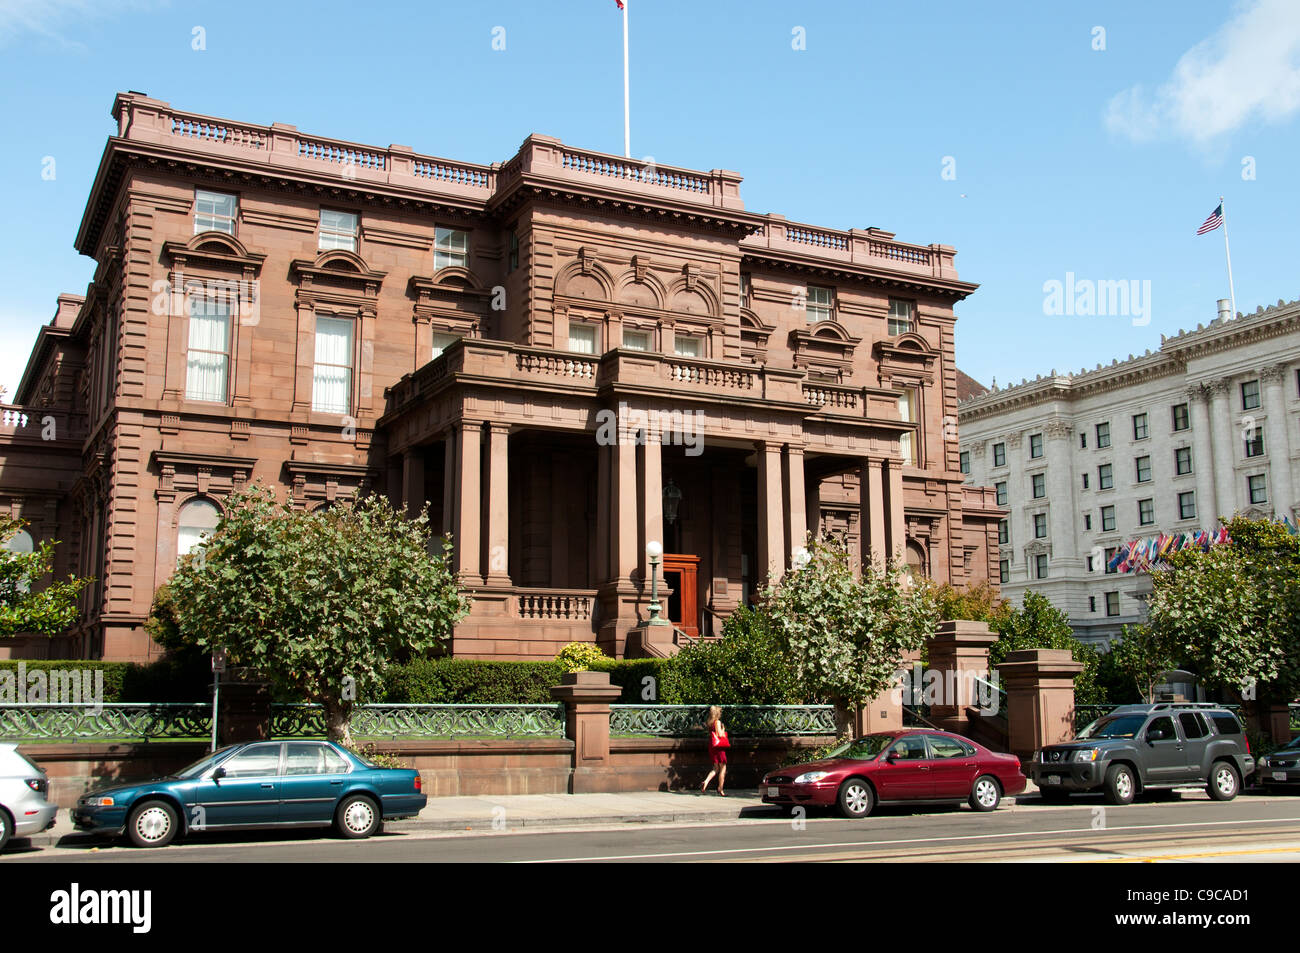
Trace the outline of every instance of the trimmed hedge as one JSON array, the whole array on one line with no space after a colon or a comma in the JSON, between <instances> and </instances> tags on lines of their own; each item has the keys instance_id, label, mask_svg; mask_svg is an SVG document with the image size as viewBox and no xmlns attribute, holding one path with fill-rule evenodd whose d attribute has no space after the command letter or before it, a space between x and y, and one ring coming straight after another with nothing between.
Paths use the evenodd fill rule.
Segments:
<instances>
[{"instance_id":1,"label":"trimmed hedge","mask_svg":"<svg viewBox=\"0 0 1300 953\"><path fill-rule=\"evenodd\" d=\"M383 701L390 703L455 704L543 704L552 702L550 688L559 684L565 672L565 664L555 661L502 661L444 658L415 661L389 669ZM647 703L664 700L659 695L662 660L608 660L592 664L592 670L608 672L612 683L623 688L622 703ZM647 677L654 679L654 697L644 698Z\"/></svg>"},{"instance_id":2,"label":"trimmed hedge","mask_svg":"<svg viewBox=\"0 0 1300 953\"><path fill-rule=\"evenodd\" d=\"M23 665L26 672L61 670L99 670L103 672L103 702L181 702L210 700L211 666L206 655L176 654L147 664L77 660L0 660L0 671L12 671L16 680L19 664Z\"/></svg>"}]
</instances>

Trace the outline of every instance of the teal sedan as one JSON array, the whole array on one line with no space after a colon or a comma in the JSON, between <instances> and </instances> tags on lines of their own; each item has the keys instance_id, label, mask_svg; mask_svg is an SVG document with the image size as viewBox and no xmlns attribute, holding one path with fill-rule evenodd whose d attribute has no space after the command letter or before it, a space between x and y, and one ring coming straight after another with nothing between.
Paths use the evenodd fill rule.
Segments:
<instances>
[{"instance_id":1,"label":"teal sedan","mask_svg":"<svg viewBox=\"0 0 1300 953\"><path fill-rule=\"evenodd\" d=\"M241 744L220 749L171 776L146 782L113 785L84 795L72 811L73 824L82 831L125 836L138 847L161 847L190 832L299 827L335 827L344 838L365 838L377 832L384 821L416 816L427 804L418 770L381 767L352 751L326 741L269 741Z\"/></svg>"}]
</instances>

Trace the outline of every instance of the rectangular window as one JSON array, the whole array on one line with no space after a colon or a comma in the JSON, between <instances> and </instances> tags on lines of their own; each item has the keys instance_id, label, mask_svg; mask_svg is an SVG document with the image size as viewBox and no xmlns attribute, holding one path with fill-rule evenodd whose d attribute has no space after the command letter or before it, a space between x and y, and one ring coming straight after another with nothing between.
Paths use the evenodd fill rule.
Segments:
<instances>
[{"instance_id":1,"label":"rectangular window","mask_svg":"<svg viewBox=\"0 0 1300 953\"><path fill-rule=\"evenodd\" d=\"M200 190L196 190L194 228L196 234L207 231L220 231L231 235L235 235L235 221L237 206L236 195Z\"/></svg>"},{"instance_id":2,"label":"rectangular window","mask_svg":"<svg viewBox=\"0 0 1300 953\"><path fill-rule=\"evenodd\" d=\"M624 328L623 333L623 347L632 350L647 352L650 350L650 336L648 332Z\"/></svg>"},{"instance_id":3,"label":"rectangular window","mask_svg":"<svg viewBox=\"0 0 1300 953\"><path fill-rule=\"evenodd\" d=\"M509 239L508 266L508 272L518 269L519 264L519 255L520 245L517 231L512 230Z\"/></svg>"},{"instance_id":4,"label":"rectangular window","mask_svg":"<svg viewBox=\"0 0 1300 953\"><path fill-rule=\"evenodd\" d=\"M1184 431L1190 428L1189 406L1186 402L1171 406L1172 418L1172 426L1174 432Z\"/></svg>"},{"instance_id":5,"label":"rectangular window","mask_svg":"<svg viewBox=\"0 0 1300 953\"><path fill-rule=\"evenodd\" d=\"M1079 436L1080 438L1080 449L1087 449L1087 441L1086 432L1080 432Z\"/></svg>"},{"instance_id":6,"label":"rectangular window","mask_svg":"<svg viewBox=\"0 0 1300 953\"><path fill-rule=\"evenodd\" d=\"M186 388L186 400L226 402L229 364L230 308L227 303L197 297L191 300L188 340Z\"/></svg>"},{"instance_id":7,"label":"rectangular window","mask_svg":"<svg viewBox=\"0 0 1300 953\"><path fill-rule=\"evenodd\" d=\"M960 471L964 474L970 474L971 470L970 459L970 454L967 450L960 453L959 459L960 463Z\"/></svg>"},{"instance_id":8,"label":"rectangular window","mask_svg":"<svg viewBox=\"0 0 1300 953\"><path fill-rule=\"evenodd\" d=\"M1178 493L1179 519L1192 519L1196 517L1195 498L1194 491L1187 491Z\"/></svg>"},{"instance_id":9,"label":"rectangular window","mask_svg":"<svg viewBox=\"0 0 1300 953\"><path fill-rule=\"evenodd\" d=\"M353 341L353 320L318 316L316 320L315 345L315 362L313 380L313 411L348 415L351 408Z\"/></svg>"},{"instance_id":10,"label":"rectangular window","mask_svg":"<svg viewBox=\"0 0 1300 953\"><path fill-rule=\"evenodd\" d=\"M1187 447L1175 449L1175 467L1177 476L1192 473L1191 448Z\"/></svg>"},{"instance_id":11,"label":"rectangular window","mask_svg":"<svg viewBox=\"0 0 1300 953\"><path fill-rule=\"evenodd\" d=\"M1043 457L1043 435L1041 433L1030 435L1030 455L1031 459L1037 459Z\"/></svg>"},{"instance_id":12,"label":"rectangular window","mask_svg":"<svg viewBox=\"0 0 1300 953\"><path fill-rule=\"evenodd\" d=\"M1034 532L1035 538L1045 538L1047 535L1047 518L1046 514L1040 513L1033 516Z\"/></svg>"},{"instance_id":13,"label":"rectangular window","mask_svg":"<svg viewBox=\"0 0 1300 953\"><path fill-rule=\"evenodd\" d=\"M1248 484L1249 502L1253 504L1262 503L1267 501L1265 482L1265 476L1262 474L1248 476L1247 480Z\"/></svg>"},{"instance_id":14,"label":"rectangular window","mask_svg":"<svg viewBox=\"0 0 1300 953\"><path fill-rule=\"evenodd\" d=\"M318 250L342 249L356 253L358 242L358 216L353 213L323 209L320 213L319 241Z\"/></svg>"},{"instance_id":15,"label":"rectangular window","mask_svg":"<svg viewBox=\"0 0 1300 953\"><path fill-rule=\"evenodd\" d=\"M1105 549L1104 557L1106 566L1104 574L1114 574L1118 572L1118 567L1112 567L1111 563L1117 552L1117 548L1111 547Z\"/></svg>"},{"instance_id":16,"label":"rectangular window","mask_svg":"<svg viewBox=\"0 0 1300 953\"><path fill-rule=\"evenodd\" d=\"M436 359L442 355L453 343L459 340L459 336L453 334L442 332L433 332L432 338L431 360Z\"/></svg>"},{"instance_id":17,"label":"rectangular window","mask_svg":"<svg viewBox=\"0 0 1300 953\"><path fill-rule=\"evenodd\" d=\"M1243 410L1255 409L1261 407L1260 396L1260 386L1258 380L1244 382L1240 385Z\"/></svg>"},{"instance_id":18,"label":"rectangular window","mask_svg":"<svg viewBox=\"0 0 1300 953\"><path fill-rule=\"evenodd\" d=\"M1046 554L1038 554L1034 556L1035 566L1035 578L1040 579L1048 578L1048 562Z\"/></svg>"},{"instance_id":19,"label":"rectangular window","mask_svg":"<svg viewBox=\"0 0 1300 953\"><path fill-rule=\"evenodd\" d=\"M998 528L998 536L999 544L1004 545L1009 543L1009 524L1008 519L1004 518L999 521Z\"/></svg>"},{"instance_id":20,"label":"rectangular window","mask_svg":"<svg viewBox=\"0 0 1300 953\"><path fill-rule=\"evenodd\" d=\"M744 307L750 307L751 303L751 278L748 273L740 272L740 293L741 305Z\"/></svg>"},{"instance_id":21,"label":"rectangular window","mask_svg":"<svg viewBox=\"0 0 1300 953\"><path fill-rule=\"evenodd\" d=\"M1120 614L1119 603L1119 591L1105 592L1106 616L1117 616Z\"/></svg>"},{"instance_id":22,"label":"rectangular window","mask_svg":"<svg viewBox=\"0 0 1300 953\"><path fill-rule=\"evenodd\" d=\"M1089 596L1089 611L1095 614L1096 610L1096 600L1095 596Z\"/></svg>"},{"instance_id":23,"label":"rectangular window","mask_svg":"<svg viewBox=\"0 0 1300 953\"><path fill-rule=\"evenodd\" d=\"M1144 526L1153 524L1155 520L1153 499L1144 499L1138 501L1138 510L1139 524Z\"/></svg>"},{"instance_id":24,"label":"rectangular window","mask_svg":"<svg viewBox=\"0 0 1300 953\"><path fill-rule=\"evenodd\" d=\"M833 315L833 291L830 287L809 286L807 290L807 298L806 302L807 320L809 324L831 320Z\"/></svg>"},{"instance_id":25,"label":"rectangular window","mask_svg":"<svg viewBox=\"0 0 1300 953\"><path fill-rule=\"evenodd\" d=\"M1112 532L1116 530L1115 507L1113 505L1101 507L1101 520L1103 532Z\"/></svg>"},{"instance_id":26,"label":"rectangular window","mask_svg":"<svg viewBox=\"0 0 1300 953\"><path fill-rule=\"evenodd\" d=\"M1089 474L1083 472L1082 477L1082 489L1086 490L1089 489L1090 484L1089 481Z\"/></svg>"},{"instance_id":27,"label":"rectangular window","mask_svg":"<svg viewBox=\"0 0 1300 953\"><path fill-rule=\"evenodd\" d=\"M900 419L907 422L917 422L917 391L913 388L904 388L903 392L898 401ZM912 433L905 433L900 435L900 448L905 464L912 466L918 466L917 459L916 435Z\"/></svg>"},{"instance_id":28,"label":"rectangular window","mask_svg":"<svg viewBox=\"0 0 1300 953\"><path fill-rule=\"evenodd\" d=\"M1095 426L1097 448L1107 448L1111 446L1109 422L1104 423L1100 423Z\"/></svg>"},{"instance_id":29,"label":"rectangular window","mask_svg":"<svg viewBox=\"0 0 1300 953\"><path fill-rule=\"evenodd\" d=\"M1144 413L1133 415L1133 431L1135 440L1139 440L1146 439L1149 435L1149 426L1148 415Z\"/></svg>"},{"instance_id":30,"label":"rectangular window","mask_svg":"<svg viewBox=\"0 0 1300 953\"><path fill-rule=\"evenodd\" d=\"M597 328L593 325L576 322L569 322L569 336L568 351L584 354L595 354L597 350Z\"/></svg>"},{"instance_id":31,"label":"rectangular window","mask_svg":"<svg viewBox=\"0 0 1300 953\"><path fill-rule=\"evenodd\" d=\"M1248 430L1248 434L1244 444L1246 457L1255 457L1264 455L1264 435L1262 427L1254 426Z\"/></svg>"},{"instance_id":32,"label":"rectangular window","mask_svg":"<svg viewBox=\"0 0 1300 953\"><path fill-rule=\"evenodd\" d=\"M993 465L996 467L1001 467L1006 465L1006 448L1005 443L997 443L993 445Z\"/></svg>"},{"instance_id":33,"label":"rectangular window","mask_svg":"<svg viewBox=\"0 0 1300 953\"><path fill-rule=\"evenodd\" d=\"M1007 489L1007 483L1003 481L995 483L996 501L998 506L1005 506L1008 500Z\"/></svg>"},{"instance_id":34,"label":"rectangular window","mask_svg":"<svg viewBox=\"0 0 1300 953\"><path fill-rule=\"evenodd\" d=\"M1091 514L1084 514L1084 527L1085 531L1091 531L1092 525Z\"/></svg>"},{"instance_id":35,"label":"rectangular window","mask_svg":"<svg viewBox=\"0 0 1300 953\"><path fill-rule=\"evenodd\" d=\"M1045 474L1040 473L1033 475L1031 479L1032 483L1032 494L1034 499L1042 499L1045 495Z\"/></svg>"},{"instance_id":36,"label":"rectangular window","mask_svg":"<svg viewBox=\"0 0 1300 953\"><path fill-rule=\"evenodd\" d=\"M1086 557L1086 571L1090 573L1094 571L1094 557L1090 555Z\"/></svg>"},{"instance_id":37,"label":"rectangular window","mask_svg":"<svg viewBox=\"0 0 1300 953\"><path fill-rule=\"evenodd\" d=\"M674 352L676 356L695 358L701 357L701 338L693 336L676 334L674 338Z\"/></svg>"},{"instance_id":38,"label":"rectangular window","mask_svg":"<svg viewBox=\"0 0 1300 953\"><path fill-rule=\"evenodd\" d=\"M1001 584L1006 584L1009 580L1009 560L1003 559L999 561L999 579Z\"/></svg>"},{"instance_id":39,"label":"rectangular window","mask_svg":"<svg viewBox=\"0 0 1300 953\"><path fill-rule=\"evenodd\" d=\"M435 271L449 266L468 267L468 233L462 230L441 227L437 227L436 232L434 254L434 267Z\"/></svg>"},{"instance_id":40,"label":"rectangular window","mask_svg":"<svg viewBox=\"0 0 1300 953\"><path fill-rule=\"evenodd\" d=\"M1098 466L1099 484L1099 489L1109 489L1113 488L1113 471L1111 463Z\"/></svg>"},{"instance_id":41,"label":"rectangular window","mask_svg":"<svg viewBox=\"0 0 1300 953\"><path fill-rule=\"evenodd\" d=\"M911 302L890 298L888 320L888 335L893 336L913 331L913 306Z\"/></svg>"},{"instance_id":42,"label":"rectangular window","mask_svg":"<svg viewBox=\"0 0 1300 953\"><path fill-rule=\"evenodd\" d=\"M1152 478L1151 469L1151 460L1150 456L1144 456L1135 459L1136 478L1139 483L1149 482Z\"/></svg>"}]
</instances>

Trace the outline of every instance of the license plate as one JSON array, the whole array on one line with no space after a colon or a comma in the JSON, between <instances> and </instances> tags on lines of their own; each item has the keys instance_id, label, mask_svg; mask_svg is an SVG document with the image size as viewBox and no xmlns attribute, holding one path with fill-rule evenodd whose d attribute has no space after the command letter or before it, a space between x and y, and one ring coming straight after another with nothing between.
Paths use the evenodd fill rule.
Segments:
<instances>
[{"instance_id":1,"label":"license plate","mask_svg":"<svg viewBox=\"0 0 1300 953\"><path fill-rule=\"evenodd\" d=\"M1042 779L1044 783L1050 785L1059 785L1062 780L1060 776L1051 775L1053 776L1046 776Z\"/></svg>"},{"instance_id":2,"label":"license plate","mask_svg":"<svg viewBox=\"0 0 1300 953\"><path fill-rule=\"evenodd\" d=\"M1271 776L1274 781L1284 781L1288 780L1288 774L1284 771L1274 771Z\"/></svg>"},{"instance_id":3,"label":"license plate","mask_svg":"<svg viewBox=\"0 0 1300 953\"><path fill-rule=\"evenodd\" d=\"M775 786L769 786L767 789L767 796L774 797L779 796L779 787Z\"/></svg>"}]
</instances>

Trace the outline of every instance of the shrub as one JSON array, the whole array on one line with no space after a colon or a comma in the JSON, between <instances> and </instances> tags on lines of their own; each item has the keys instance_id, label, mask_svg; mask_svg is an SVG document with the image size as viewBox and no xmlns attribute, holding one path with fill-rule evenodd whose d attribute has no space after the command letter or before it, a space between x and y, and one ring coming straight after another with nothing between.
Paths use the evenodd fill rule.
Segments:
<instances>
[{"instance_id":1,"label":"shrub","mask_svg":"<svg viewBox=\"0 0 1300 953\"><path fill-rule=\"evenodd\" d=\"M550 687L559 684L565 668L557 661L521 662L444 658L412 661L402 666L393 666L387 674L383 700L393 703L460 704L538 704L551 702Z\"/></svg>"},{"instance_id":2,"label":"shrub","mask_svg":"<svg viewBox=\"0 0 1300 953\"><path fill-rule=\"evenodd\" d=\"M564 672L569 673L589 670L604 661L610 660L608 656L592 643L586 642L571 642L563 647L555 657L555 661L561 665Z\"/></svg>"},{"instance_id":3,"label":"shrub","mask_svg":"<svg viewBox=\"0 0 1300 953\"><path fill-rule=\"evenodd\" d=\"M660 694L662 703L735 705L758 704L791 704L801 695L797 678L782 649L780 639L765 612L741 606L725 622L723 639L688 646L661 668Z\"/></svg>"}]
</instances>

